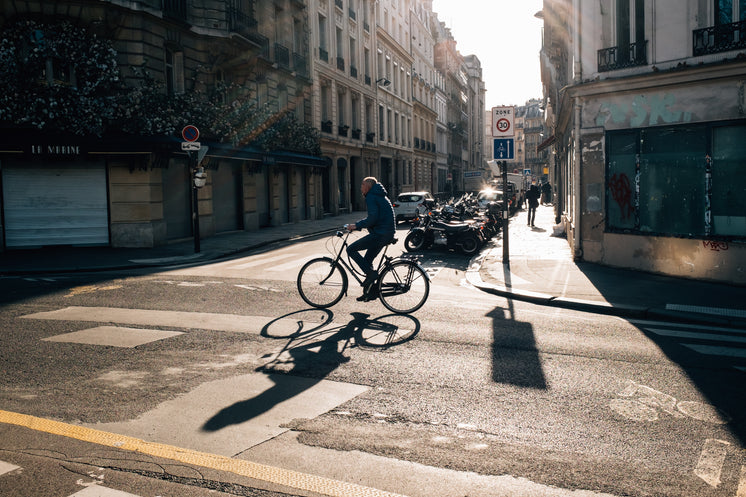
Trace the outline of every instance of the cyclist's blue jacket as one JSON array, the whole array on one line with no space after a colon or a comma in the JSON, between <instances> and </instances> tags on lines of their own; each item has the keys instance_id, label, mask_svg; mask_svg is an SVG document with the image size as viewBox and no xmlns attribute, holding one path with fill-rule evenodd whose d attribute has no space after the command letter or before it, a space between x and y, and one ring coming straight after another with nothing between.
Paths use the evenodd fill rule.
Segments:
<instances>
[{"instance_id":1,"label":"cyclist's blue jacket","mask_svg":"<svg viewBox=\"0 0 746 497\"><path fill-rule=\"evenodd\" d=\"M365 197L367 206L367 217L355 223L358 229L368 228L368 232L381 236L393 238L396 231L394 211L385 189L382 184L377 183L371 187Z\"/></svg>"}]
</instances>

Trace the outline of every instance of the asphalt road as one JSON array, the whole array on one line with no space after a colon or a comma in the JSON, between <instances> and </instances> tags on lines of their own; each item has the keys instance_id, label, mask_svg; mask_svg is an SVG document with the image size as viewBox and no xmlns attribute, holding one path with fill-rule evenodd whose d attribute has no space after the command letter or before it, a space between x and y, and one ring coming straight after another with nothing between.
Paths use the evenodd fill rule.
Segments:
<instances>
[{"instance_id":1,"label":"asphalt road","mask_svg":"<svg viewBox=\"0 0 746 497\"><path fill-rule=\"evenodd\" d=\"M566 496L745 496L746 491L743 371L721 365L715 357L686 349L672 355L667 337L695 331L684 324L639 322L511 301L474 290L463 278L469 261L461 255L442 251L425 252L420 260L433 281L428 304L411 316L393 316L379 302L357 303L358 287L329 311L309 310L295 291L296 271L307 258L324 252L328 237L268 247L260 252L202 265L133 272L0 278L0 362L3 366L0 407L14 421L19 413L91 430L85 440L36 431L24 425L0 424L0 461L15 467L4 473L0 462L0 495L69 496L93 486L140 495L275 495L329 495L339 482L362 486L338 491L347 496L367 488L413 496ZM129 452L116 445L103 448L99 432L132 437L137 448ZM277 478L249 472L252 463L280 469ZM154 456L142 457L149 449L137 441L158 445ZM241 461L241 470L220 466L225 461ZM716 335L722 331L697 327L696 331ZM306 485L312 474L318 487Z\"/></svg>"}]
</instances>

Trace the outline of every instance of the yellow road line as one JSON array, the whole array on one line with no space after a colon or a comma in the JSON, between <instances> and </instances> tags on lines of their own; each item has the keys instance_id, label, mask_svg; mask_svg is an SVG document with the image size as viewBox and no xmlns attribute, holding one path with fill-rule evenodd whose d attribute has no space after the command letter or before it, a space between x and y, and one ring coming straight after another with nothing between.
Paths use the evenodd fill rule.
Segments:
<instances>
[{"instance_id":1,"label":"yellow road line","mask_svg":"<svg viewBox=\"0 0 746 497\"><path fill-rule=\"evenodd\" d=\"M334 497L404 497L397 494L355 484L237 459L163 444L148 442L136 438L13 412L0 410L0 423L10 424L65 437L139 453L235 474L300 490L308 491Z\"/></svg>"}]
</instances>

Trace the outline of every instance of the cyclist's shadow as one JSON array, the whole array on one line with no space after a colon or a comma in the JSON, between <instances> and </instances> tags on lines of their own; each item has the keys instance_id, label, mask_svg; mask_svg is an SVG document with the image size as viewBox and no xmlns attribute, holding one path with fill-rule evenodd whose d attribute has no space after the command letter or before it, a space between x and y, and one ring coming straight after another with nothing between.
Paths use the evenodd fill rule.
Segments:
<instances>
[{"instance_id":1,"label":"cyclist's shadow","mask_svg":"<svg viewBox=\"0 0 746 497\"><path fill-rule=\"evenodd\" d=\"M261 333L264 337L284 338L288 340L280 352L265 356L271 360L255 370L268 374L268 378L274 382L273 386L252 398L241 401L222 409L208 420L202 427L203 431L213 432L228 426L242 423L262 414L284 401L294 397L319 383L342 364L351 359L344 351L361 346L384 348L411 340L419 332L420 324L416 318L406 315L390 315L370 320L368 313L352 313L353 319L340 327L329 326L334 315L329 310L318 311L298 311L278 318L265 325ZM321 321L315 320L315 325L306 330L304 320L296 320L297 330L289 335L272 333L272 329L286 329L287 321L295 315L300 316L308 312L316 313L320 312L326 315ZM400 329L402 333L398 340L391 340Z\"/></svg>"}]
</instances>

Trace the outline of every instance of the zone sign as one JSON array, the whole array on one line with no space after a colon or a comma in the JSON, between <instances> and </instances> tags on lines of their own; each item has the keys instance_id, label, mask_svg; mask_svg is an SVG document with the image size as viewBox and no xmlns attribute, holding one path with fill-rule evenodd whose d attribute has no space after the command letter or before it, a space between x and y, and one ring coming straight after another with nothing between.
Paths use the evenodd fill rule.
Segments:
<instances>
[{"instance_id":1,"label":"zone sign","mask_svg":"<svg viewBox=\"0 0 746 497\"><path fill-rule=\"evenodd\" d=\"M492 107L492 137L514 137L514 106Z\"/></svg>"}]
</instances>

